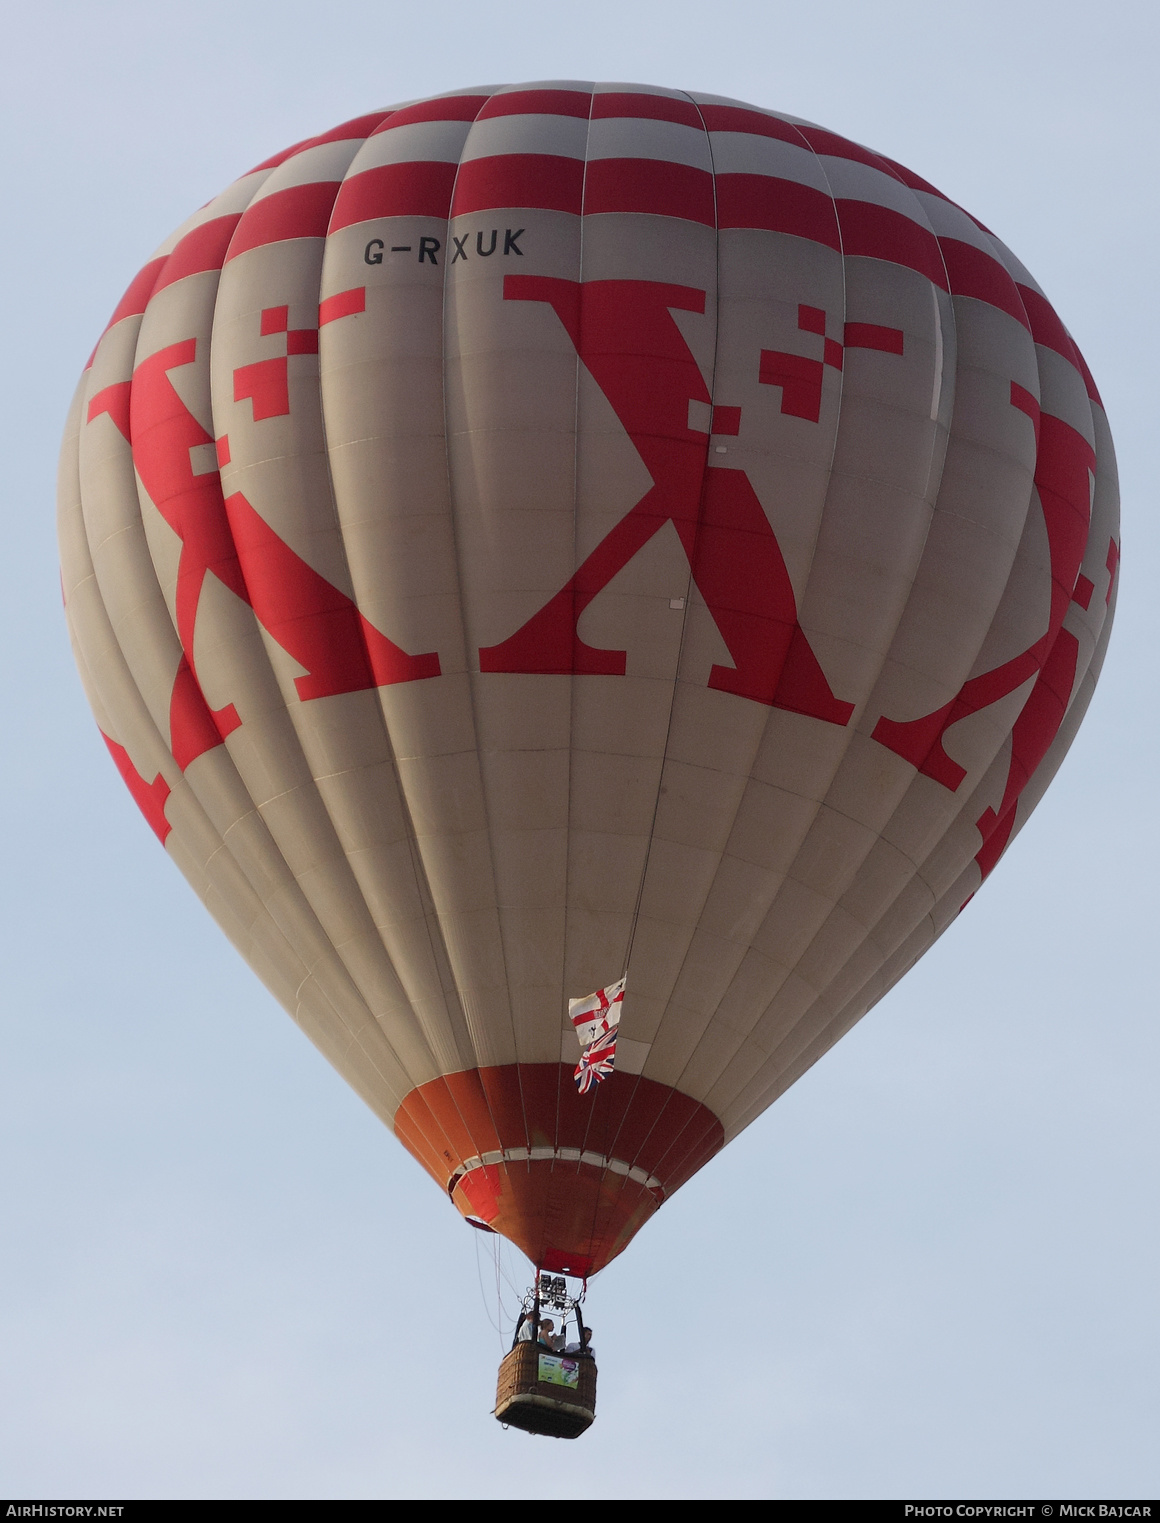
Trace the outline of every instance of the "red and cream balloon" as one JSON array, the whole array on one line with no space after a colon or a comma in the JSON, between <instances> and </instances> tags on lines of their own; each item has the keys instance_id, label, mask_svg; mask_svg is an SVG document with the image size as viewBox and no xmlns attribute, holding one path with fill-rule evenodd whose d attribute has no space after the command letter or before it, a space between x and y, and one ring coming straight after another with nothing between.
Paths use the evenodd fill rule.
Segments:
<instances>
[{"instance_id":1,"label":"red and cream balloon","mask_svg":"<svg viewBox=\"0 0 1160 1523\"><path fill-rule=\"evenodd\" d=\"M157 835L241 953L324 1053L468 1216L494 1226L543 1267L591 1273L612 1259L665 1198L780 1095L886 992L960 912L1044 791L1088 704L1108 639L1119 542L1114 454L1099 397L1075 344L1023 265L977 221L902 166L804 121L708 95L571 81L456 93L373 113L298 145L246 174L184 224L135 278L84 371L60 469L60 532L68 617L89 698L118 768ZM628 972L616 1073L580 1097L566 1003Z\"/></svg>"}]
</instances>

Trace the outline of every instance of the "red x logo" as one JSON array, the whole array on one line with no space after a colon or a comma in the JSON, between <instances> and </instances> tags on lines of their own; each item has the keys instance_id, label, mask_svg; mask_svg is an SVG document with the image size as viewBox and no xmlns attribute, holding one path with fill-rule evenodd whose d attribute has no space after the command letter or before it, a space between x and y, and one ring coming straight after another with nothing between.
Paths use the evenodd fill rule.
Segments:
<instances>
[{"instance_id":1,"label":"red x logo","mask_svg":"<svg viewBox=\"0 0 1160 1523\"><path fill-rule=\"evenodd\" d=\"M836 698L797 620L795 597L781 552L763 508L743 471L718 467L706 471L709 434L689 427L690 403L707 408L711 400L699 368L672 315L673 311L704 312L704 291L651 281L615 280L580 282L537 276L507 276L503 285L506 300L543 301L551 306L639 452L654 484L586 559L566 585L505 642L479 650L481 671L625 674L626 652L592 648L581 640L576 624L587 605L666 523L673 523L688 557L692 573L729 650L734 666L713 666L710 687L845 726L854 706ZM721 421L736 426L735 408Z\"/></svg>"}]
</instances>

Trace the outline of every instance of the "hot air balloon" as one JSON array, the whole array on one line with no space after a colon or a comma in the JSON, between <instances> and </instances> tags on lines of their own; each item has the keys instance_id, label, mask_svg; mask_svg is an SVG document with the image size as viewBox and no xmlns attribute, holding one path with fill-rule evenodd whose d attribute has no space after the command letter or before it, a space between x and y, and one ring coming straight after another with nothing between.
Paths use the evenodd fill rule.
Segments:
<instances>
[{"instance_id":1,"label":"hot air balloon","mask_svg":"<svg viewBox=\"0 0 1160 1523\"><path fill-rule=\"evenodd\" d=\"M266 160L193 215L133 279L82 375L63 446L58 513L67 615L86 692L115 763L157 837L247 962L467 1219L518 1244L549 1286L605 1267L674 1191L822 1056L944 932L990 872L1059 767L1091 697L1110 631L1120 538L1114 457L1103 406L1080 352L1030 274L987 228L900 164L800 119L719 97L636 85L553 82L457 92L367 114ZM569 1004L623 981L623 1016L582 1094Z\"/></svg>"}]
</instances>

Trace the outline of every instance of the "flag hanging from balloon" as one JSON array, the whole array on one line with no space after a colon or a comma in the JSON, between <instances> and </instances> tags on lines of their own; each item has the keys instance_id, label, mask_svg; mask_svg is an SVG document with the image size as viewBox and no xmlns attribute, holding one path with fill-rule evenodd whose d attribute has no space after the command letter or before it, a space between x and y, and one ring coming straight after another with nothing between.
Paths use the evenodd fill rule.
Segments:
<instances>
[{"instance_id":1,"label":"flag hanging from balloon","mask_svg":"<svg viewBox=\"0 0 1160 1523\"><path fill-rule=\"evenodd\" d=\"M587 1093L594 1083L600 1082L614 1071L617 1031L620 1019L626 979L622 979L583 999L569 1000L569 1014L582 1049L580 1061L574 1072L574 1079L581 1094Z\"/></svg>"},{"instance_id":2,"label":"flag hanging from balloon","mask_svg":"<svg viewBox=\"0 0 1160 1523\"><path fill-rule=\"evenodd\" d=\"M592 1086L610 1075L614 1070L616 1043L616 1030L614 1029L590 1043L583 1049L579 1063L573 1073L580 1094L586 1094Z\"/></svg>"}]
</instances>

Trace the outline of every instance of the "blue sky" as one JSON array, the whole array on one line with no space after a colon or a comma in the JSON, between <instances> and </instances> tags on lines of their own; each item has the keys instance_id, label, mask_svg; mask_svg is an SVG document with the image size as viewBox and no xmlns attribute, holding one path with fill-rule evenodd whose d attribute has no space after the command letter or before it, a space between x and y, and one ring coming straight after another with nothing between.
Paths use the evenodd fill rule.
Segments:
<instances>
[{"instance_id":1,"label":"blue sky","mask_svg":"<svg viewBox=\"0 0 1160 1523\"><path fill-rule=\"evenodd\" d=\"M942 1497L1155 1495L1158 1474L1156 876L1160 537L1154 522L1158 12L1139 3L910 4L472 3L143 3L46 3L7 13L3 87L6 291L3 526L3 959L0 1211L0 1492L17 1497ZM577 1446L504 1433L490 1416L500 1345L492 1254L306 1041L224 941L141 820L104 751L72 666L60 610L53 523L55 451L74 380L126 282L169 230L237 174L278 148L377 105L469 84L566 77L635 80L718 92L806 116L901 160L978 215L1025 260L1077 338L1104 394L1120 458L1125 539L1118 620L1104 677L1080 737L1045 801L968 912L883 1004L670 1204L590 1293L600 1359L600 1426ZM522 1289L526 1279L512 1251L501 1268Z\"/></svg>"}]
</instances>

